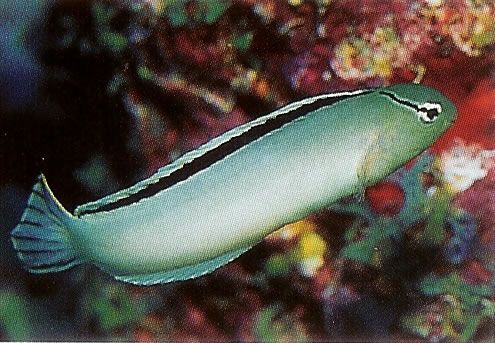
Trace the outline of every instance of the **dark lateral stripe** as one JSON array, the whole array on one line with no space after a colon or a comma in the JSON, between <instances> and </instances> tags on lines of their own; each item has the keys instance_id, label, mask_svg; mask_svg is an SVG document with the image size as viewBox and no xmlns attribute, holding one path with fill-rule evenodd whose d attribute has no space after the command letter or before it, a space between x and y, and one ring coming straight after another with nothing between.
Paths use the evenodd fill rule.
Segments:
<instances>
[{"instance_id":1,"label":"dark lateral stripe","mask_svg":"<svg viewBox=\"0 0 495 343\"><path fill-rule=\"evenodd\" d=\"M419 106L407 100L402 99L398 98L395 94L385 91L380 91L379 93L388 97L394 101L402 105L413 109L419 112L420 111L422 111L423 110L419 108Z\"/></svg>"},{"instance_id":2,"label":"dark lateral stripe","mask_svg":"<svg viewBox=\"0 0 495 343\"><path fill-rule=\"evenodd\" d=\"M372 91L365 91L357 93L344 93L341 95L317 99L311 103L304 104L294 110L281 114L269 119L264 123L254 126L245 132L223 143L186 164L181 168L177 170L129 196L93 209L89 209L78 214L80 215L113 210L122 207L135 203L141 200L152 196L172 186L181 181L183 181L200 171L223 159L240 148L289 123L307 114L323 107L332 105L345 99L370 93Z\"/></svg>"}]
</instances>

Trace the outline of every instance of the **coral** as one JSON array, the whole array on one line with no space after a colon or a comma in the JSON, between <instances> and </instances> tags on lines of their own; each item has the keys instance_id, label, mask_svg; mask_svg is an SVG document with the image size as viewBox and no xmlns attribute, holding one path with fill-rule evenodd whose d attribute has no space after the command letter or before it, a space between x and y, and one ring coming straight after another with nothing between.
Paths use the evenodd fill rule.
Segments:
<instances>
[{"instance_id":1,"label":"coral","mask_svg":"<svg viewBox=\"0 0 495 343\"><path fill-rule=\"evenodd\" d=\"M9 147L0 165L7 166L0 184L22 183L27 188L41 168L61 185L57 193L72 207L145 178L161 166L227 130L303 96L333 91L417 81L436 87L454 100L460 112L456 124L433 148L363 194L346 199L317 214L282 228L237 260L204 277L180 283L144 288L121 284L87 266L60 275L39 277L8 271L2 281L0 295L10 304L0 316L0 338L26 340L59 338L54 331L70 340L217 341L389 340L468 341L490 337L490 322L494 318L495 232L495 169L493 165L495 126L494 48L495 8L492 0L331 0L300 1L250 0L222 1L108 0L53 1L38 43L38 62L46 72L38 92L50 110L31 109L38 115L22 115L0 116L2 147ZM32 317L20 307L42 307L45 314ZM47 325L36 319L50 316ZM15 329L9 316L18 317Z\"/></svg>"}]
</instances>

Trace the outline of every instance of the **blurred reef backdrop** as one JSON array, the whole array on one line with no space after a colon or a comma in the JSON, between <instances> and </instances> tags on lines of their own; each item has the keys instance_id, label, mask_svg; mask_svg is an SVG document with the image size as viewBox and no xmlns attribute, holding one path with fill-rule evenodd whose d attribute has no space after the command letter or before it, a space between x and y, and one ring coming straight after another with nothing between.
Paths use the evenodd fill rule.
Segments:
<instances>
[{"instance_id":1,"label":"blurred reef backdrop","mask_svg":"<svg viewBox=\"0 0 495 343\"><path fill-rule=\"evenodd\" d=\"M462 342L492 340L495 334L495 4L494 0L248 0L226 1L132 0L124 1L86 0L1 0L0 11L0 339L4 340L279 341L291 342L336 340ZM35 276L23 271L9 242L9 234L19 219L36 176L43 170L60 201L69 209L142 180L163 165L225 131L294 100L314 94L416 81L438 88L455 102L459 110L458 122L434 147L361 196L347 199L301 221L282 228L239 259L207 276L185 282L149 287L138 287L118 282L91 266L80 266L64 273Z\"/></svg>"}]
</instances>

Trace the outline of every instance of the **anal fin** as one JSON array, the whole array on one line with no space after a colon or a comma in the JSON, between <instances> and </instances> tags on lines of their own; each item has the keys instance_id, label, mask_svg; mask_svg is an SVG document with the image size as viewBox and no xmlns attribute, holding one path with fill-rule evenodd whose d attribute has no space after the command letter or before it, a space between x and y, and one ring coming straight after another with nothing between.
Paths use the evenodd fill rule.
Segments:
<instances>
[{"instance_id":1,"label":"anal fin","mask_svg":"<svg viewBox=\"0 0 495 343\"><path fill-rule=\"evenodd\" d=\"M117 280L138 285L147 285L162 284L177 281L181 281L195 278L210 273L224 265L232 261L250 249L251 247L244 248L228 253L207 261L197 264L184 267L169 271L149 274L127 275L113 275Z\"/></svg>"}]
</instances>

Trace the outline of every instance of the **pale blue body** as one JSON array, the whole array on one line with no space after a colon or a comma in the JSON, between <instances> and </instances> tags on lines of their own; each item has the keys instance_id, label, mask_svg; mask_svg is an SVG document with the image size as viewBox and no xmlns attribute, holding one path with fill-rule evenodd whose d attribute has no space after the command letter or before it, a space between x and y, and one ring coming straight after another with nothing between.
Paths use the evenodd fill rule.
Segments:
<instances>
[{"instance_id":1,"label":"pale blue body","mask_svg":"<svg viewBox=\"0 0 495 343\"><path fill-rule=\"evenodd\" d=\"M108 211L86 214L78 218L66 213L59 217L68 235L64 239L78 258L68 266L83 262L94 263L121 280L142 284L150 284L190 278L209 272L235 258L278 228L308 215L383 178L432 143L452 122L455 111L441 124L435 123L435 131L418 137L413 137L420 129L429 130L413 120L391 120L397 116L412 116L407 110L377 91L363 96L358 90L346 99L306 114L240 148L233 153L182 181L139 202ZM294 104L228 132L196 150L185 155L150 178L128 189L76 209L76 214L128 196L224 142L275 116L290 112L307 102L316 101L312 98ZM63 211L42 179L40 186L60 209L54 211ZM450 107L450 102L435 92L435 96Z\"/></svg>"}]
</instances>

